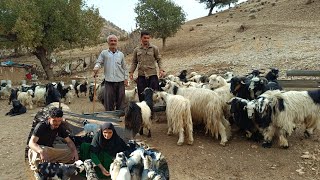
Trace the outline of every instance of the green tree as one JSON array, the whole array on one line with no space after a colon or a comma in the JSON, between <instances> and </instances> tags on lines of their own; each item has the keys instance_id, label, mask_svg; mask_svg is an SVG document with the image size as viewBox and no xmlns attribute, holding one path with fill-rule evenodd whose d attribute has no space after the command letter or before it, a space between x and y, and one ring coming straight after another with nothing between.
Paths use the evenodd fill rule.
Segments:
<instances>
[{"instance_id":1,"label":"green tree","mask_svg":"<svg viewBox=\"0 0 320 180\"><path fill-rule=\"evenodd\" d=\"M39 59L48 79L53 78L53 72L50 67L51 63L50 56L55 49L63 46L67 46L71 47L76 46L82 46L92 44L97 42L102 26L102 20L97 9L85 5L84 0L0 0L0 47L7 48L22 48L27 49Z\"/></svg>"},{"instance_id":2,"label":"green tree","mask_svg":"<svg viewBox=\"0 0 320 180\"><path fill-rule=\"evenodd\" d=\"M208 10L209 8L209 11L208 16L212 15L212 10L213 12L214 7L218 7L221 8L227 5L229 5L229 8L232 3L236 3L239 1L237 0L195 0L198 1L201 3L205 3L207 7Z\"/></svg>"},{"instance_id":3,"label":"green tree","mask_svg":"<svg viewBox=\"0 0 320 180\"><path fill-rule=\"evenodd\" d=\"M137 15L136 20L137 24L140 29L147 30L156 38L161 38L163 43L163 49L166 45L166 39L169 37L173 37L177 32L181 26L185 22L186 16L181 7L169 0L139 0L138 4L134 9Z\"/></svg>"}]
</instances>

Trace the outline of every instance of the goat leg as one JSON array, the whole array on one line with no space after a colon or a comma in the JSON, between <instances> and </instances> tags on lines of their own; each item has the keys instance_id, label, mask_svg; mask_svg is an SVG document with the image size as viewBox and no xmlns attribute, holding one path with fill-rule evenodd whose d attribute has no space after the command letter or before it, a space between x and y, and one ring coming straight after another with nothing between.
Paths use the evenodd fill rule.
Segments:
<instances>
[{"instance_id":1,"label":"goat leg","mask_svg":"<svg viewBox=\"0 0 320 180\"><path fill-rule=\"evenodd\" d=\"M139 133L141 135L143 135L143 127L141 127Z\"/></svg>"}]
</instances>

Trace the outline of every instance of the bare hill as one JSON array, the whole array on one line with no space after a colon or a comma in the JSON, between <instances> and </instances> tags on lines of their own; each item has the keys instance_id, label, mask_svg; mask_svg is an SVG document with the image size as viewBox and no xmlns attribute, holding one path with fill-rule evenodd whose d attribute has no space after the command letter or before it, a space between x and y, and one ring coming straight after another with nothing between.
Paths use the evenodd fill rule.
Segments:
<instances>
[{"instance_id":1,"label":"bare hill","mask_svg":"<svg viewBox=\"0 0 320 180\"><path fill-rule=\"evenodd\" d=\"M250 0L233 8L213 15L209 17L205 17L187 22L176 35L176 36L167 40L167 48L162 53L164 61L164 65L170 73L175 73L183 69L201 71L204 73L223 73L230 70L240 74L247 72L252 68L263 68L276 67L280 68L282 77L286 69L295 69L320 70L320 37L319 33L320 25L320 1L316 0L307 5L307 0L291 1L293 0ZM162 42L158 40L154 42L160 47Z\"/></svg>"}]
</instances>

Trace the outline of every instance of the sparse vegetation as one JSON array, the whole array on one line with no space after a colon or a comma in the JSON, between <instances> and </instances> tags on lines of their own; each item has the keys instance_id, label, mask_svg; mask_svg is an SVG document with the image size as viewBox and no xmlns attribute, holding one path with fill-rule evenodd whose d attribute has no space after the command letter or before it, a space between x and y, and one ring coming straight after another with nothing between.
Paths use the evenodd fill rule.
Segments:
<instances>
[{"instance_id":1,"label":"sparse vegetation","mask_svg":"<svg viewBox=\"0 0 320 180\"><path fill-rule=\"evenodd\" d=\"M146 30L150 31L152 35L156 38L162 38L162 45L164 49L165 47L167 38L174 36L181 27L181 25L185 22L186 16L181 7L177 5L171 1L167 0L156 0L158 1L150 0L139 0L139 2L135 8L135 12L137 13L136 21L138 26L141 30Z\"/></svg>"}]
</instances>

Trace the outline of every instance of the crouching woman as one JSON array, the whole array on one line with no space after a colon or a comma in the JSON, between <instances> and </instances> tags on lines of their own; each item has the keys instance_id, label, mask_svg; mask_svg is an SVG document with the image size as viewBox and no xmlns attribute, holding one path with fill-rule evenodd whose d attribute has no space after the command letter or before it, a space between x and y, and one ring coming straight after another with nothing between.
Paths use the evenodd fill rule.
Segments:
<instances>
[{"instance_id":1,"label":"crouching woman","mask_svg":"<svg viewBox=\"0 0 320 180\"><path fill-rule=\"evenodd\" d=\"M120 152L125 151L128 147L124 141L117 133L112 123L105 123L100 127L100 131L97 132L94 137L91 143L92 144L86 143L82 143L80 149L80 159L82 160L91 159L92 161L96 166L95 168L97 176L100 178L105 178L109 176L110 176L109 170L110 166L110 165L118 152Z\"/></svg>"}]
</instances>

